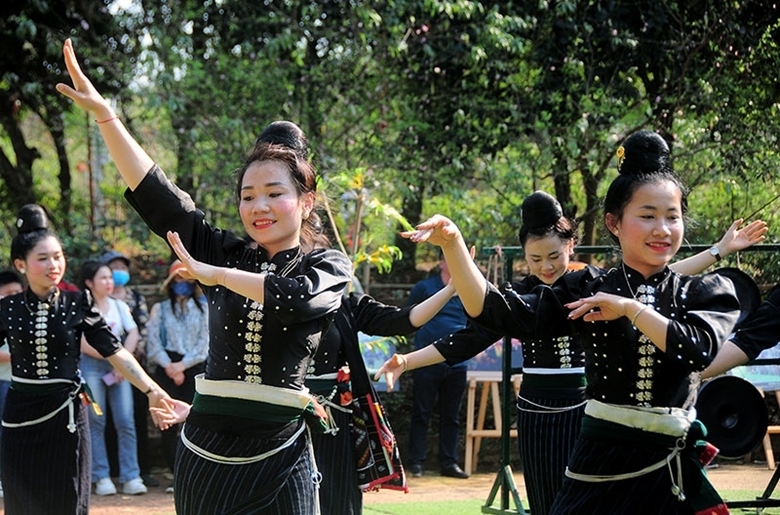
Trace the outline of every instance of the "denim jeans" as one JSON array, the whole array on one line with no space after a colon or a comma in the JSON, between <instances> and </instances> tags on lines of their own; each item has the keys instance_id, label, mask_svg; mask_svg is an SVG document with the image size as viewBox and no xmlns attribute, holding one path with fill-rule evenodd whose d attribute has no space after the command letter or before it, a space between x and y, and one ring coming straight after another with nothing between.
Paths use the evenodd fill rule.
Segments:
<instances>
[{"instance_id":1,"label":"denim jeans","mask_svg":"<svg viewBox=\"0 0 780 515\"><path fill-rule=\"evenodd\" d=\"M112 418L117 434L119 469L119 482L124 483L141 476L137 456L136 436L133 411L132 385L125 379L108 387L102 377L114 369L106 359L96 359L82 354L81 361L81 371L95 400L104 412L107 405L111 406ZM90 407L89 412L90 433L92 445L92 481L96 482L111 475L105 441L105 415L98 416Z\"/></svg>"}]
</instances>

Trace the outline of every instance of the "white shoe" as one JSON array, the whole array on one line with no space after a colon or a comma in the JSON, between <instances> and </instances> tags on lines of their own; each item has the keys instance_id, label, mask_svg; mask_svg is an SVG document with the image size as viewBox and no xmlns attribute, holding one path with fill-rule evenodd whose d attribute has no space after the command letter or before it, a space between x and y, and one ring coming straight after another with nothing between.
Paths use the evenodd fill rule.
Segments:
<instances>
[{"instance_id":1,"label":"white shoe","mask_svg":"<svg viewBox=\"0 0 780 515\"><path fill-rule=\"evenodd\" d=\"M140 477L139 477L124 483L122 490L124 494L130 495L134 495L143 494L147 493L147 488Z\"/></svg>"},{"instance_id":2,"label":"white shoe","mask_svg":"<svg viewBox=\"0 0 780 515\"><path fill-rule=\"evenodd\" d=\"M110 478L106 477L99 480L96 483L95 491L96 495L104 496L113 495L117 493L116 487L113 483Z\"/></svg>"}]
</instances>

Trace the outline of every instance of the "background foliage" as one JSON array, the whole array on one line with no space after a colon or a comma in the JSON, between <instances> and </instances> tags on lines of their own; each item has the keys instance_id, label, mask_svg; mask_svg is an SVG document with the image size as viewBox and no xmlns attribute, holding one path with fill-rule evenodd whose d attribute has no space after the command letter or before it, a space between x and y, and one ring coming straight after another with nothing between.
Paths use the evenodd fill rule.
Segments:
<instances>
[{"instance_id":1,"label":"background foliage","mask_svg":"<svg viewBox=\"0 0 780 515\"><path fill-rule=\"evenodd\" d=\"M129 0L121 3L87 0L13 0L0 7L0 209L5 230L0 233L0 247L9 248L15 211L25 202L41 202L51 213L74 265L111 245L149 264L171 257L162 241L152 236L122 198L123 185L95 142L94 125L52 89L57 82L67 80L60 55L63 39L71 37L84 68L101 91L115 100L124 121L158 162L219 226L240 230L232 194L234 170L267 122L289 118L303 127L310 139L335 228L345 248L391 283L412 277L417 264L434 256L430 247L415 248L395 236L402 218L413 224L438 211L454 218L470 241L479 246L515 245L521 199L536 188L556 193L568 214L582 220L584 244L603 244L598 203L615 171L614 150L622 139L639 128L657 129L671 142L676 169L690 186L693 222L686 234L691 243L713 243L734 218L751 214L770 221L770 241L777 241L777 187L780 92L776 70L780 68L778 7L758 1L663 2L607 0L486 3L462 0L359 1ZM762 255L743 265L773 283L780 273L775 256Z\"/></svg>"}]
</instances>

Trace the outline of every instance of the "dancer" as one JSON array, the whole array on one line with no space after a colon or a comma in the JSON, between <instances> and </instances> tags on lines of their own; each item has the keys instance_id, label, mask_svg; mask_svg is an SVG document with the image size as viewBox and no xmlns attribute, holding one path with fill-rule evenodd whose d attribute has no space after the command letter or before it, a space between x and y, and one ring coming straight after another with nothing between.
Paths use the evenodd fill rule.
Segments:
<instances>
[{"instance_id":1,"label":"dancer","mask_svg":"<svg viewBox=\"0 0 780 515\"><path fill-rule=\"evenodd\" d=\"M79 372L80 345L82 336L130 382L149 397L151 407L163 407L160 401L168 396L143 370L110 330L88 292L61 291L57 286L65 273L66 261L60 241L49 228L46 214L39 205L25 205L19 211L17 223L18 233L12 241L11 259L15 268L27 278L28 286L26 291L0 299L0 339L8 342L11 354L12 380L3 416L2 461L5 514L87 514L89 505L91 456L87 410L92 403Z\"/></svg>"},{"instance_id":2,"label":"dancer","mask_svg":"<svg viewBox=\"0 0 780 515\"><path fill-rule=\"evenodd\" d=\"M468 313L482 324L503 334L522 335L522 321L531 319L535 308L551 293L556 302L566 302L573 330L585 351L588 402L582 428L570 460L563 485L550 513L635 512L640 509L651 513L690 513L722 503L701 472L693 442L700 437L692 408L699 374L712 360L736 320L739 305L730 282L713 273L703 277L683 277L666 266L681 244L687 203L683 186L670 167L668 147L659 135L644 130L629 137L618 151L620 176L611 184L605 202L605 223L623 252L621 265L601 276L551 288L526 295L499 292L490 286L468 256L459 231L451 221L438 215L418 226L418 230L405 234L414 241L428 241L442 246L453 273L453 281ZM392 373L407 366L408 357L396 356L385 370ZM623 424L632 419L632 428Z\"/></svg>"},{"instance_id":3,"label":"dancer","mask_svg":"<svg viewBox=\"0 0 780 515\"><path fill-rule=\"evenodd\" d=\"M205 377L197 378L194 404L181 433L174 474L174 495L177 514L247 513L260 514L314 514L317 510L317 477L305 420L320 425L312 399L304 387L304 376L323 333L330 323L353 272L349 259L340 252L313 248L314 229L312 215L316 197L316 178L313 168L288 148L271 144L257 145L237 172L236 199L246 238L210 226L189 197L168 180L160 169L127 131L110 106L81 71L69 39L64 44L64 58L74 87L58 83L58 90L95 116L107 147L128 188L126 197L154 232L167 240L188 271L184 276L200 281L209 304L209 349Z\"/></svg>"},{"instance_id":4,"label":"dancer","mask_svg":"<svg viewBox=\"0 0 780 515\"><path fill-rule=\"evenodd\" d=\"M575 272L569 271L569 261L577 241L576 224L565 216L558 201L542 190L527 196L522 205L519 238L531 274L519 282L503 285L502 290L505 295L520 295L539 294L532 311L520 322L522 334L515 335L523 342L523 380L517 401L519 452L531 513L547 514L563 481L565 468L580 429L586 399L585 386L584 353L567 318L568 312L546 286L568 288L600 276L603 272L591 266ZM469 359L494 343L501 335L472 326L436 342L430 348L405 355L403 359L409 369L414 369L434 359L457 363ZM724 256L764 240L767 224L757 220L740 229L743 220L733 222L716 246ZM706 251L671 265L679 273L696 273L715 262L712 252ZM396 360L391 358L383 371L391 369Z\"/></svg>"}]
</instances>

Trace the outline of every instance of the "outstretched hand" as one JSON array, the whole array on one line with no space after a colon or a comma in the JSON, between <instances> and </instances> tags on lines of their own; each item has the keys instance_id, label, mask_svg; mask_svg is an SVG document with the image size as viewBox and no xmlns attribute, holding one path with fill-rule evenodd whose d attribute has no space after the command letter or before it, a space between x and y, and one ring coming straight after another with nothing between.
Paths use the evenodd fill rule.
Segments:
<instances>
[{"instance_id":1,"label":"outstretched hand","mask_svg":"<svg viewBox=\"0 0 780 515\"><path fill-rule=\"evenodd\" d=\"M399 378L406 369L407 363L406 357L401 354L395 354L383 364L374 375L374 379L377 380L384 374L387 386L387 391L389 392L393 390L395 381Z\"/></svg>"},{"instance_id":2,"label":"outstretched hand","mask_svg":"<svg viewBox=\"0 0 780 515\"><path fill-rule=\"evenodd\" d=\"M762 241L766 239L766 234L768 230L766 222L759 220L753 221L741 229L738 227L744 222L741 218L733 222L718 244L718 247L722 249L726 254L742 250Z\"/></svg>"},{"instance_id":3,"label":"outstretched hand","mask_svg":"<svg viewBox=\"0 0 780 515\"><path fill-rule=\"evenodd\" d=\"M155 426L161 429L167 429L168 426L165 423L164 418L156 414L161 410L166 410L169 402L174 400L163 390L155 388L147 395L149 403L149 409Z\"/></svg>"},{"instance_id":4,"label":"outstretched hand","mask_svg":"<svg viewBox=\"0 0 780 515\"><path fill-rule=\"evenodd\" d=\"M399 233L402 237L406 238L415 243L426 242L443 247L457 243L462 238L460 230L454 222L446 217L437 214L425 221L417 225L415 230L411 231L406 231Z\"/></svg>"},{"instance_id":5,"label":"outstretched hand","mask_svg":"<svg viewBox=\"0 0 780 515\"><path fill-rule=\"evenodd\" d=\"M161 401L159 405L150 407L149 411L156 426L162 430L166 430L175 425L184 422L188 416L191 408L191 405L183 401L171 398L168 398Z\"/></svg>"},{"instance_id":6,"label":"outstretched hand","mask_svg":"<svg viewBox=\"0 0 780 515\"><path fill-rule=\"evenodd\" d=\"M179 270L178 274L186 279L194 279L206 286L216 285L219 278L224 277L225 269L221 267L210 265L197 260L192 257L184 246L178 233L174 232L168 231L166 236L169 243L175 253L187 270Z\"/></svg>"},{"instance_id":7,"label":"outstretched hand","mask_svg":"<svg viewBox=\"0 0 780 515\"><path fill-rule=\"evenodd\" d=\"M74 101L75 104L86 111L94 112L98 118L105 119L113 116L113 112L108 102L96 89L81 69L76 57L71 39L67 39L63 46L64 61L73 85L72 87L63 83L58 83L56 86L57 91Z\"/></svg>"}]
</instances>

